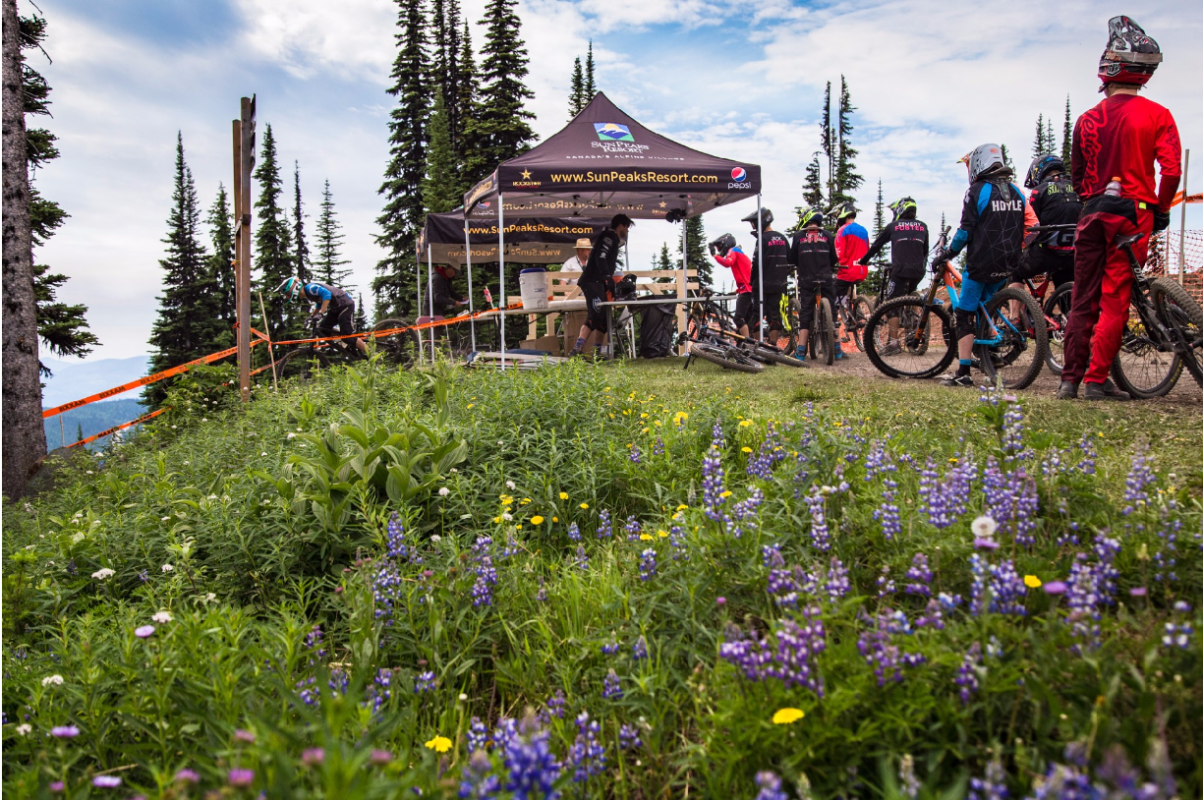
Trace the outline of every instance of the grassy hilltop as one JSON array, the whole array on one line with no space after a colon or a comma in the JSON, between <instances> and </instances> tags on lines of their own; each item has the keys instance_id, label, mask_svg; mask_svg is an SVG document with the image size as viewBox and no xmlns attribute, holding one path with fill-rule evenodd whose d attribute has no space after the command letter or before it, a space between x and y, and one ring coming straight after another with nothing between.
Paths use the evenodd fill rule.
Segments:
<instances>
[{"instance_id":1,"label":"grassy hilltop","mask_svg":"<svg viewBox=\"0 0 1203 800\"><path fill-rule=\"evenodd\" d=\"M133 442L70 463L51 494L4 507L4 796L363 798L442 797L998 797L1003 785L1011 797L1194 797L1203 792L1203 506L1203 413L1191 406L1066 404L779 368L754 377L656 361L609 367L576 363L539 373L338 371L275 396L263 387L245 410L204 370L175 390L173 408Z\"/></svg>"}]
</instances>

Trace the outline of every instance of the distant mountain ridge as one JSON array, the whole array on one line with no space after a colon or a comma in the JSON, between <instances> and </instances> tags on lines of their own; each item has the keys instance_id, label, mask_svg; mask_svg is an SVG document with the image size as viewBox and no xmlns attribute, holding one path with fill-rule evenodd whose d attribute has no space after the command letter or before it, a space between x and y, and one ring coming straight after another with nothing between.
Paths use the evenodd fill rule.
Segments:
<instances>
[{"instance_id":1,"label":"distant mountain ridge","mask_svg":"<svg viewBox=\"0 0 1203 800\"><path fill-rule=\"evenodd\" d=\"M144 355L121 359L102 359L71 362L45 358L40 359L52 372L52 376L44 381L43 408L53 407L115 387L148 374L150 357ZM139 388L113 397L122 399L137 399L143 389Z\"/></svg>"}]
</instances>

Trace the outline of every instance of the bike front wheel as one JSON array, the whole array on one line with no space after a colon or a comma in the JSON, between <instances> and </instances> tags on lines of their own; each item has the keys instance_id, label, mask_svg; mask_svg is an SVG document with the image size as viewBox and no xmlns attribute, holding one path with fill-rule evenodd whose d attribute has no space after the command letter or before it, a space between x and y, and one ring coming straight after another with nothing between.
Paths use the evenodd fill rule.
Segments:
<instances>
[{"instance_id":1,"label":"bike front wheel","mask_svg":"<svg viewBox=\"0 0 1203 800\"><path fill-rule=\"evenodd\" d=\"M726 369L748 373L758 373L764 371L764 365L741 353L737 349L732 347L701 342L694 342L690 348L690 355L698 357Z\"/></svg>"},{"instance_id":2,"label":"bike front wheel","mask_svg":"<svg viewBox=\"0 0 1203 800\"><path fill-rule=\"evenodd\" d=\"M1203 387L1203 319L1203 309L1180 284L1167 278L1159 278L1152 283L1150 297L1162 322L1177 341L1183 364L1198 384Z\"/></svg>"},{"instance_id":3,"label":"bike front wheel","mask_svg":"<svg viewBox=\"0 0 1203 800\"><path fill-rule=\"evenodd\" d=\"M329 368L330 360L323 354L310 347L306 347L287 354L277 365L277 370L281 381L292 381L298 383L306 383L314 379L320 371Z\"/></svg>"},{"instance_id":4,"label":"bike front wheel","mask_svg":"<svg viewBox=\"0 0 1203 800\"><path fill-rule=\"evenodd\" d=\"M382 353L386 362L407 370L418 360L420 353L420 345L417 332L411 329L409 321L399 318L382 319L371 330L379 335L373 337L378 351Z\"/></svg>"},{"instance_id":5,"label":"bike front wheel","mask_svg":"<svg viewBox=\"0 0 1203 800\"><path fill-rule=\"evenodd\" d=\"M1049 346L1046 364L1053 375L1059 375L1063 372L1065 339L1071 307L1073 283L1068 281L1056 287L1044 304L1044 314L1048 331Z\"/></svg>"},{"instance_id":6,"label":"bike front wheel","mask_svg":"<svg viewBox=\"0 0 1203 800\"><path fill-rule=\"evenodd\" d=\"M822 298L815 312L815 318L812 322L809 341L809 349L812 360L830 365L834 363L835 339L834 323L831 304L828 299Z\"/></svg>"},{"instance_id":7,"label":"bike front wheel","mask_svg":"<svg viewBox=\"0 0 1203 800\"><path fill-rule=\"evenodd\" d=\"M1043 367L1048 353L1048 335L1042 309L1033 296L1024 291L1008 288L996 293L986 305L984 315L979 311L976 339L982 342L975 345L983 371L993 385L1000 383L1005 389L1021 389L1031 385Z\"/></svg>"},{"instance_id":8,"label":"bike front wheel","mask_svg":"<svg viewBox=\"0 0 1203 800\"><path fill-rule=\"evenodd\" d=\"M851 334L858 350L865 353L864 332L868 320L872 313L872 308L867 300L861 297L857 297L851 307L850 322L852 327Z\"/></svg>"},{"instance_id":9,"label":"bike front wheel","mask_svg":"<svg viewBox=\"0 0 1203 800\"><path fill-rule=\"evenodd\" d=\"M1119 349L1112 364L1111 374L1119 388L1139 399L1149 399L1166 395L1176 384L1184 367L1180 354L1174 352L1171 343L1161 341L1157 332L1149 329L1134 305L1129 312L1129 318L1123 330Z\"/></svg>"},{"instance_id":10,"label":"bike front wheel","mask_svg":"<svg viewBox=\"0 0 1203 800\"><path fill-rule=\"evenodd\" d=\"M880 305L869 317L864 334L865 351L873 365L885 375L895 378L929 378L941 373L949 366L954 356L953 326L948 311L943 306L927 305L924 298L911 295L892 299Z\"/></svg>"}]
</instances>

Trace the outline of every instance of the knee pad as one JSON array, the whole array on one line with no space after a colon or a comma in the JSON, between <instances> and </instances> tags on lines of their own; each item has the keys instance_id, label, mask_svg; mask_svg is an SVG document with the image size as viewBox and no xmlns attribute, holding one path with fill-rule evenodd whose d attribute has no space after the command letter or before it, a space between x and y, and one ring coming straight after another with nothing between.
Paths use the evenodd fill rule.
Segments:
<instances>
[{"instance_id":1,"label":"knee pad","mask_svg":"<svg viewBox=\"0 0 1203 800\"><path fill-rule=\"evenodd\" d=\"M975 330L976 313L973 311L957 308L954 314L955 320L955 330L957 339L974 334Z\"/></svg>"}]
</instances>

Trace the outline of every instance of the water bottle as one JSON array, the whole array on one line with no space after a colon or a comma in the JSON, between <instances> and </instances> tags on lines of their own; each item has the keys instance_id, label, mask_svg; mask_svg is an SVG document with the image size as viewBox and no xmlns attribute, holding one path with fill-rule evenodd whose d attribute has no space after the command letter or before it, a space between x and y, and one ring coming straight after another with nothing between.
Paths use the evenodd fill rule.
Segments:
<instances>
[{"instance_id":1,"label":"water bottle","mask_svg":"<svg viewBox=\"0 0 1203 800\"><path fill-rule=\"evenodd\" d=\"M487 286L483 291L486 300L490 308L495 308L495 307L491 293Z\"/></svg>"},{"instance_id":2,"label":"water bottle","mask_svg":"<svg viewBox=\"0 0 1203 800\"><path fill-rule=\"evenodd\" d=\"M1117 197L1121 196L1121 183L1119 177L1113 177L1106 186L1104 194L1111 196Z\"/></svg>"}]
</instances>

